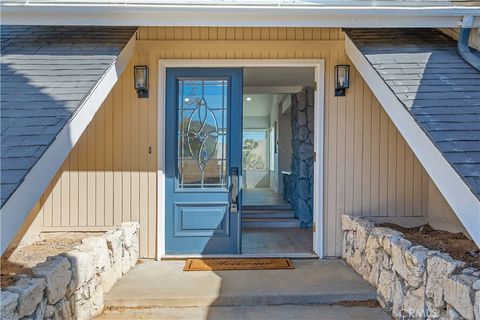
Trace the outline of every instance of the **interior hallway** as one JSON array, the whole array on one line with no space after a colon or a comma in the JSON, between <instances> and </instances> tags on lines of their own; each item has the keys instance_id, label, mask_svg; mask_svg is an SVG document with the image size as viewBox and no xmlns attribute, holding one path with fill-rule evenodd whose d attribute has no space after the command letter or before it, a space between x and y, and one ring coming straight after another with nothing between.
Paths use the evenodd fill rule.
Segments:
<instances>
[{"instance_id":1,"label":"interior hallway","mask_svg":"<svg viewBox=\"0 0 480 320\"><path fill-rule=\"evenodd\" d=\"M313 254L313 234L311 228L299 228L299 220L295 216L290 204L285 201L281 195L268 188L253 188L249 189L244 189L242 202L243 206L242 226L242 254L286 254Z\"/></svg>"}]
</instances>

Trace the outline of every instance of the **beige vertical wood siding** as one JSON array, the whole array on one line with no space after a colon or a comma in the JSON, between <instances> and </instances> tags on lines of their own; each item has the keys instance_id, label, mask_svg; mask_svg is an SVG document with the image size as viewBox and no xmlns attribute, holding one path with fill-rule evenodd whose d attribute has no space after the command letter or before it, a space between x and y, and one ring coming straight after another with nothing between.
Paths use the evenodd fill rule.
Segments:
<instances>
[{"instance_id":1,"label":"beige vertical wood siding","mask_svg":"<svg viewBox=\"0 0 480 320\"><path fill-rule=\"evenodd\" d=\"M302 28L269 28L149 27L139 29L137 53L70 155L40 201L40 212L44 230L99 230L130 220L139 221L141 225L141 257L155 257L156 243L157 192L156 177L157 149L157 91L158 59L325 59L325 181L325 249L328 256L340 255L341 251L340 215L346 212L365 216L405 218L427 215L428 177L418 161L359 74L348 60L343 45L344 34L338 29ZM132 69L135 64L147 64L150 69L150 99L137 99L133 88ZM345 63L351 64L351 86L346 97L333 97L333 67Z\"/></svg>"},{"instance_id":2,"label":"beige vertical wood siding","mask_svg":"<svg viewBox=\"0 0 480 320\"><path fill-rule=\"evenodd\" d=\"M157 145L156 141L157 123L156 89L151 90L150 99L137 99L133 86L133 66L137 64L149 64L144 55L137 54L130 63L118 82L110 93L68 157L40 200L40 218L43 222L43 230L48 231L75 230L81 231L90 230L105 230L124 221L140 221L141 253L142 257L155 257L156 245L156 214L157 202L156 193ZM153 89L155 84L151 76Z\"/></svg>"},{"instance_id":3,"label":"beige vertical wood siding","mask_svg":"<svg viewBox=\"0 0 480 320\"><path fill-rule=\"evenodd\" d=\"M325 132L325 177L324 181L325 213L325 252L327 256L337 256L341 254L342 235L339 216L344 213L378 218L387 217L397 220L426 216L428 202L428 175L358 72L355 68L351 68L351 85L345 98L334 97L329 87L332 82L333 65L346 62L352 66L351 61L346 60L344 51L330 57L326 75L327 90L326 95Z\"/></svg>"}]
</instances>

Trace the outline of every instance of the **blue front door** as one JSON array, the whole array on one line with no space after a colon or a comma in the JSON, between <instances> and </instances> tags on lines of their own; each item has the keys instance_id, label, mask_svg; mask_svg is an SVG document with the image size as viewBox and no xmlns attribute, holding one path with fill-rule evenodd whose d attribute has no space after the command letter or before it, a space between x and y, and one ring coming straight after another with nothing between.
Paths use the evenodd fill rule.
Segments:
<instances>
[{"instance_id":1,"label":"blue front door","mask_svg":"<svg viewBox=\"0 0 480 320\"><path fill-rule=\"evenodd\" d=\"M165 214L166 254L230 254L241 253L241 222L240 215L241 179L242 81L242 68L168 68L166 88L166 144L165 148L166 166Z\"/></svg>"}]
</instances>

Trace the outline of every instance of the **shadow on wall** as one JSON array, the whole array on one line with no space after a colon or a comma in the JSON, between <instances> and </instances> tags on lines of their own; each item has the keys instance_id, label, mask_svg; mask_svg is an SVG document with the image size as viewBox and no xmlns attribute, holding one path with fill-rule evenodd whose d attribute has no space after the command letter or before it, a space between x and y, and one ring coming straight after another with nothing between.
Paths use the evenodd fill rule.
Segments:
<instances>
[{"instance_id":1,"label":"shadow on wall","mask_svg":"<svg viewBox=\"0 0 480 320\"><path fill-rule=\"evenodd\" d=\"M42 82L34 82L34 78L30 77L28 72L21 69L15 70L13 62L20 58L16 56L12 57L2 51L2 64L1 121L1 159L0 163L1 169L1 188L2 206L17 189L25 177L55 139L56 135L62 130L77 107L77 101L64 101L61 94L56 94L49 91ZM2 228L7 227L11 230L21 228L14 236L5 252L6 258L11 253L11 249L18 243L38 213L38 202L26 218L21 226L7 225L6 222ZM40 198L39 203L44 204ZM6 216L1 220L5 222Z\"/></svg>"},{"instance_id":2,"label":"shadow on wall","mask_svg":"<svg viewBox=\"0 0 480 320\"><path fill-rule=\"evenodd\" d=\"M155 243L148 238L154 237L154 233L148 235L145 228L155 225L155 215L150 213L156 212L156 183L157 167L155 122L151 121L150 117L156 119L156 109L152 109L152 104L127 98L134 94L133 88L132 63L130 63L91 121L30 213L21 231L17 234L15 243L19 242L31 226L35 231L56 229L69 230L86 230L93 227L107 229L126 221L142 221L142 243ZM64 117L58 121L64 125L68 119ZM28 90L36 90L41 93L41 88L32 87ZM142 256L146 256L145 248L142 244ZM2 121L5 114L2 102ZM149 254L156 250L148 248ZM59 103L56 100L44 103ZM5 164L2 160L2 173ZM50 96L45 95L45 101ZM2 142L2 151L5 146ZM25 79L26 85L29 79Z\"/></svg>"}]
</instances>

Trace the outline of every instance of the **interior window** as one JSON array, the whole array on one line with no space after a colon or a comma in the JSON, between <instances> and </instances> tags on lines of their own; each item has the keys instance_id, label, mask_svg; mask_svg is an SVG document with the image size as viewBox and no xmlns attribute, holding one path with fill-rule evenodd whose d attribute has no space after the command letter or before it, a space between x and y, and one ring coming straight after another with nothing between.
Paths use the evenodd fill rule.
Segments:
<instances>
[{"instance_id":1,"label":"interior window","mask_svg":"<svg viewBox=\"0 0 480 320\"><path fill-rule=\"evenodd\" d=\"M267 130L263 129L245 129L243 135L243 165L245 170L266 170L267 160Z\"/></svg>"}]
</instances>

